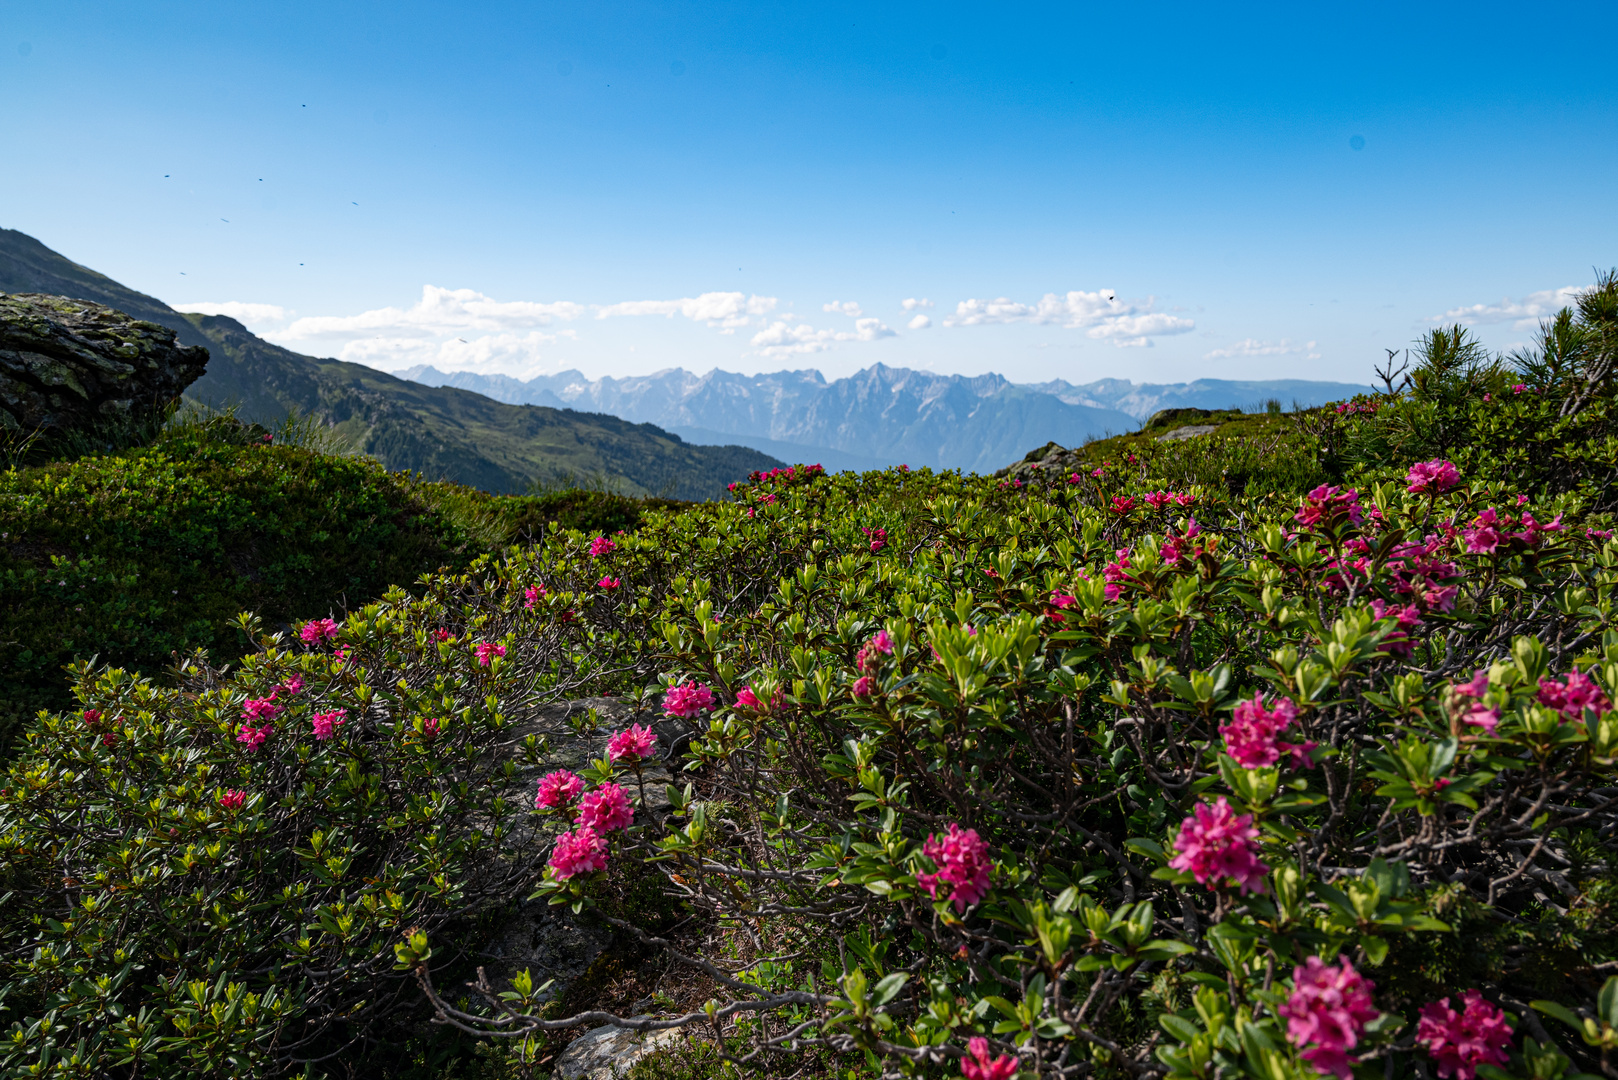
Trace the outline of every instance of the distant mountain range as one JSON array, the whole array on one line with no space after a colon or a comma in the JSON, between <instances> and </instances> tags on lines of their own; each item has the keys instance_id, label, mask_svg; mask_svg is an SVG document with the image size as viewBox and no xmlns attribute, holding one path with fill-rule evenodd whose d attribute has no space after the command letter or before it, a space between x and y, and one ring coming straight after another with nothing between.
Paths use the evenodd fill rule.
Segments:
<instances>
[{"instance_id":1,"label":"distant mountain range","mask_svg":"<svg viewBox=\"0 0 1618 1080\"><path fill-rule=\"evenodd\" d=\"M745 376L716 369L702 376L677 368L642 377L589 379L575 370L523 380L501 375L441 371L423 364L400 374L425 385L457 387L511 403L588 408L665 428L692 442L734 441L787 460L818 461L830 469L879 467L899 463L990 473L1051 439L1067 446L1135 429L1152 414L1165 408L1262 408L1267 400L1310 406L1368 391L1368 386L1300 380L1234 381L1209 379L1180 384L1138 384L1118 378L1077 385L1060 380L1030 385L1013 384L999 375L947 376L877 364L847 378L829 381L815 369Z\"/></svg>"},{"instance_id":2,"label":"distant mountain range","mask_svg":"<svg viewBox=\"0 0 1618 1080\"><path fill-rule=\"evenodd\" d=\"M273 426L294 412L333 424L354 447L396 470L408 469L500 493L521 492L534 480L598 479L629 493L666 493L689 500L714 497L751 470L777 467L781 460L742 445L695 445L652 425L569 408L505 403L468 390L429 387L356 364L304 356L264 341L229 317L185 314L68 259L21 232L0 229L0 292L41 292L95 301L175 330L184 344L207 346L211 355L205 374L186 391L186 398L217 407L235 405L239 417Z\"/></svg>"}]
</instances>

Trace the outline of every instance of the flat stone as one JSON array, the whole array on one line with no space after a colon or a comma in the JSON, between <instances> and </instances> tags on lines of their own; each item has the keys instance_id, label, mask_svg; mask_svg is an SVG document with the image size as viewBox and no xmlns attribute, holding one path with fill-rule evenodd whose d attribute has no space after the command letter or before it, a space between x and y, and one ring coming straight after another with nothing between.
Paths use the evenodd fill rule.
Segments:
<instances>
[{"instance_id":1,"label":"flat stone","mask_svg":"<svg viewBox=\"0 0 1618 1080\"><path fill-rule=\"evenodd\" d=\"M573 1041L557 1060L554 1075L562 1080L621 1080L638 1061L677 1044L685 1037L679 1029L643 1032L606 1025L591 1030Z\"/></svg>"},{"instance_id":2,"label":"flat stone","mask_svg":"<svg viewBox=\"0 0 1618 1080\"><path fill-rule=\"evenodd\" d=\"M1157 442L1179 441L1210 434L1218 430L1218 425L1188 425L1173 430L1157 438Z\"/></svg>"}]
</instances>

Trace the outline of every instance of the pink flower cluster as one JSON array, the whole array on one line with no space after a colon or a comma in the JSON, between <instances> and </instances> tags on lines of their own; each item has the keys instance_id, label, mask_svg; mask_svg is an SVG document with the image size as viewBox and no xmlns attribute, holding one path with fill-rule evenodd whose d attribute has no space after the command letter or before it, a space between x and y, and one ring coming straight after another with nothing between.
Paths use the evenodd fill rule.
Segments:
<instances>
[{"instance_id":1,"label":"pink flower cluster","mask_svg":"<svg viewBox=\"0 0 1618 1080\"><path fill-rule=\"evenodd\" d=\"M957 823L951 823L943 840L932 834L923 844L923 854L938 867L937 873L917 873L918 885L936 900L940 883L951 885L950 897L958 914L964 913L966 907L980 901L988 892L992 867L987 845L973 829L962 830Z\"/></svg>"},{"instance_id":2,"label":"pink flower cluster","mask_svg":"<svg viewBox=\"0 0 1618 1080\"><path fill-rule=\"evenodd\" d=\"M1288 1023L1288 1041L1303 1049L1300 1055L1322 1073L1331 1073L1344 1080L1351 1078L1349 1053L1357 1046L1366 1024L1379 1015L1371 999L1372 983L1357 972L1346 958L1336 967L1325 964L1318 956L1310 956L1305 964L1294 969L1294 990L1288 1000L1276 1010Z\"/></svg>"},{"instance_id":3,"label":"pink flower cluster","mask_svg":"<svg viewBox=\"0 0 1618 1080\"><path fill-rule=\"evenodd\" d=\"M1162 510L1171 504L1182 507L1190 506L1195 502L1195 496L1189 493L1178 493L1164 490L1149 493L1144 496L1144 500L1153 510Z\"/></svg>"},{"instance_id":4,"label":"pink flower cluster","mask_svg":"<svg viewBox=\"0 0 1618 1080\"><path fill-rule=\"evenodd\" d=\"M1462 724L1483 728L1488 735L1493 736L1500 719L1500 710L1486 705L1482 700L1489 690L1489 678L1487 669L1477 669L1471 682L1454 684L1451 688L1451 713Z\"/></svg>"},{"instance_id":5,"label":"pink flower cluster","mask_svg":"<svg viewBox=\"0 0 1618 1080\"><path fill-rule=\"evenodd\" d=\"M750 685L742 688L736 695L736 702L738 706L761 712L780 708L784 703L784 692L778 688L770 699L767 706Z\"/></svg>"},{"instance_id":6,"label":"pink flower cluster","mask_svg":"<svg viewBox=\"0 0 1618 1080\"><path fill-rule=\"evenodd\" d=\"M1306 528L1312 529L1337 525L1345 521L1356 526L1361 524L1364 516L1357 490L1321 485L1304 495L1303 504L1293 519Z\"/></svg>"},{"instance_id":7,"label":"pink flower cluster","mask_svg":"<svg viewBox=\"0 0 1618 1080\"><path fill-rule=\"evenodd\" d=\"M584 788L584 780L568 770L556 770L542 777L538 784L535 801L535 809L564 810L579 798Z\"/></svg>"},{"instance_id":8,"label":"pink flower cluster","mask_svg":"<svg viewBox=\"0 0 1618 1080\"><path fill-rule=\"evenodd\" d=\"M1064 623L1066 619L1063 611L1076 605L1077 601L1076 597L1053 590L1049 597L1047 615L1053 621L1057 623Z\"/></svg>"},{"instance_id":9,"label":"pink flower cluster","mask_svg":"<svg viewBox=\"0 0 1618 1080\"><path fill-rule=\"evenodd\" d=\"M629 728L612 736L607 745L608 759L614 762L625 760L639 761L653 756L658 738L650 727L632 724Z\"/></svg>"},{"instance_id":10,"label":"pink flower cluster","mask_svg":"<svg viewBox=\"0 0 1618 1080\"><path fill-rule=\"evenodd\" d=\"M766 472L755 471L749 474L749 479L755 482L770 482L778 479L784 481L793 479L800 471L795 467L784 467L770 470ZM806 478L812 479L824 474L824 468L819 464L803 466L802 473Z\"/></svg>"},{"instance_id":11,"label":"pink flower cluster","mask_svg":"<svg viewBox=\"0 0 1618 1080\"><path fill-rule=\"evenodd\" d=\"M320 741L325 741L331 739L335 733L335 729L344 724L346 716L346 709L337 709L329 712L315 713L312 717L312 725L315 738Z\"/></svg>"},{"instance_id":12,"label":"pink flower cluster","mask_svg":"<svg viewBox=\"0 0 1618 1080\"><path fill-rule=\"evenodd\" d=\"M878 630L862 647L855 660L856 669L862 673L875 672L879 655L892 655L893 647L891 639L885 630Z\"/></svg>"},{"instance_id":13,"label":"pink flower cluster","mask_svg":"<svg viewBox=\"0 0 1618 1080\"><path fill-rule=\"evenodd\" d=\"M1460 483L1460 476L1454 464L1446 460L1439 459L1415 464L1407 472L1407 492L1414 494L1440 494L1451 490Z\"/></svg>"},{"instance_id":14,"label":"pink flower cluster","mask_svg":"<svg viewBox=\"0 0 1618 1080\"><path fill-rule=\"evenodd\" d=\"M580 802L575 822L600 834L627 828L633 822L633 812L623 787L613 783L607 783L584 795Z\"/></svg>"},{"instance_id":15,"label":"pink flower cluster","mask_svg":"<svg viewBox=\"0 0 1618 1080\"><path fill-rule=\"evenodd\" d=\"M533 610L539 600L547 594L547 590L543 584L538 584L527 587L524 591L525 602L524 607L528 610Z\"/></svg>"},{"instance_id":16,"label":"pink flower cluster","mask_svg":"<svg viewBox=\"0 0 1618 1080\"><path fill-rule=\"evenodd\" d=\"M1201 554L1205 550L1203 545L1193 546L1189 543L1201 534L1201 528L1193 517L1187 521L1183 535L1170 529L1160 549L1160 554L1164 561L1177 567ZM1213 544L1212 539L1208 546Z\"/></svg>"},{"instance_id":17,"label":"pink flower cluster","mask_svg":"<svg viewBox=\"0 0 1618 1080\"><path fill-rule=\"evenodd\" d=\"M607 591L612 591L618 589L621 583L620 579L609 576L604 576L596 583L597 587Z\"/></svg>"},{"instance_id":18,"label":"pink flower cluster","mask_svg":"<svg viewBox=\"0 0 1618 1080\"><path fill-rule=\"evenodd\" d=\"M489 667L494 658L506 656L507 651L504 645L485 641L481 641L473 648L479 666Z\"/></svg>"},{"instance_id":19,"label":"pink flower cluster","mask_svg":"<svg viewBox=\"0 0 1618 1080\"><path fill-rule=\"evenodd\" d=\"M883 549L887 543L887 531L883 528L873 528L867 527L861 529L869 541L869 552L876 553Z\"/></svg>"},{"instance_id":20,"label":"pink flower cluster","mask_svg":"<svg viewBox=\"0 0 1618 1080\"><path fill-rule=\"evenodd\" d=\"M607 866L608 844L606 839L587 826L582 826L573 832L561 834L548 861L557 880L565 881L578 874L602 870Z\"/></svg>"},{"instance_id":21,"label":"pink flower cluster","mask_svg":"<svg viewBox=\"0 0 1618 1080\"><path fill-rule=\"evenodd\" d=\"M1601 715L1612 710L1608 697L1597 683L1587 675L1575 670L1568 673L1564 681L1545 679L1540 680L1537 697L1540 703L1556 710L1569 720L1582 720L1587 709Z\"/></svg>"},{"instance_id":22,"label":"pink flower cluster","mask_svg":"<svg viewBox=\"0 0 1618 1080\"><path fill-rule=\"evenodd\" d=\"M960 1066L964 1080L1011 1080L1018 1071L1017 1059L1010 1055L1001 1055L991 1059L988 1041L982 1036L975 1036L967 1041L968 1055L960 1058Z\"/></svg>"},{"instance_id":23,"label":"pink flower cluster","mask_svg":"<svg viewBox=\"0 0 1618 1080\"><path fill-rule=\"evenodd\" d=\"M1423 623L1421 608L1413 604L1401 605L1388 603L1380 598L1372 601L1372 612L1377 619L1393 618L1396 622L1396 628L1384 637L1378 651L1401 657L1407 657L1412 653L1414 643L1409 633Z\"/></svg>"},{"instance_id":24,"label":"pink flower cluster","mask_svg":"<svg viewBox=\"0 0 1618 1080\"><path fill-rule=\"evenodd\" d=\"M329 618L316 619L304 624L299 633L300 640L306 645L311 646L319 645L322 641L335 638L339 632L339 625Z\"/></svg>"},{"instance_id":25,"label":"pink flower cluster","mask_svg":"<svg viewBox=\"0 0 1618 1080\"><path fill-rule=\"evenodd\" d=\"M1136 504L1136 500L1132 497L1122 496L1113 496L1107 509L1112 513L1119 516L1126 516L1132 511Z\"/></svg>"},{"instance_id":26,"label":"pink flower cluster","mask_svg":"<svg viewBox=\"0 0 1618 1080\"><path fill-rule=\"evenodd\" d=\"M439 718L435 717L425 717L422 722L422 735L424 740L429 742L435 739L439 733L441 725L443 721Z\"/></svg>"},{"instance_id":27,"label":"pink flower cluster","mask_svg":"<svg viewBox=\"0 0 1618 1080\"><path fill-rule=\"evenodd\" d=\"M246 792L235 789L228 789L219 796L218 802L221 807L227 810L235 810L244 805L247 797Z\"/></svg>"},{"instance_id":28,"label":"pink flower cluster","mask_svg":"<svg viewBox=\"0 0 1618 1080\"><path fill-rule=\"evenodd\" d=\"M1279 697L1270 709L1266 709L1259 693L1250 701L1242 701L1236 705L1231 723L1219 729L1229 755L1244 768L1257 768L1273 766L1285 755L1290 757L1294 768L1312 766L1309 752L1317 745L1312 742L1297 744L1281 742L1279 737L1296 718L1297 711L1292 699Z\"/></svg>"},{"instance_id":29,"label":"pink flower cluster","mask_svg":"<svg viewBox=\"0 0 1618 1080\"><path fill-rule=\"evenodd\" d=\"M688 681L670 688L665 695L663 706L667 715L681 717L690 717L713 707L714 695L706 685L693 681Z\"/></svg>"},{"instance_id":30,"label":"pink flower cluster","mask_svg":"<svg viewBox=\"0 0 1618 1080\"><path fill-rule=\"evenodd\" d=\"M301 691L305 685L303 680L300 675L294 674L275 688L275 692L272 697L279 693L284 692L290 695L295 695Z\"/></svg>"},{"instance_id":31,"label":"pink flower cluster","mask_svg":"<svg viewBox=\"0 0 1618 1080\"><path fill-rule=\"evenodd\" d=\"M444 628L437 628L432 633L433 638L440 643L447 642L452 636L450 632Z\"/></svg>"},{"instance_id":32,"label":"pink flower cluster","mask_svg":"<svg viewBox=\"0 0 1618 1080\"><path fill-rule=\"evenodd\" d=\"M1491 555L1496 553L1500 547L1512 541L1527 549L1535 549L1540 545L1545 534L1564 531L1566 526L1562 524L1562 514L1558 513L1552 521L1545 523L1537 522L1529 511L1524 511L1521 517L1522 530L1515 532L1509 531L1519 521L1510 514L1501 514L1493 507L1488 507L1476 516L1467 528L1461 532L1468 553Z\"/></svg>"},{"instance_id":33,"label":"pink flower cluster","mask_svg":"<svg viewBox=\"0 0 1618 1080\"><path fill-rule=\"evenodd\" d=\"M1191 873L1196 880L1212 889L1233 879L1242 893L1267 891L1264 879L1270 868L1259 858L1259 833L1251 815L1238 815L1223 795L1213 804L1199 803L1183 822L1174 844L1177 854L1168 864L1172 868Z\"/></svg>"},{"instance_id":34,"label":"pink flower cluster","mask_svg":"<svg viewBox=\"0 0 1618 1080\"><path fill-rule=\"evenodd\" d=\"M590 543L589 554L593 557L602 557L616 550L617 544L604 536L598 536Z\"/></svg>"},{"instance_id":35,"label":"pink flower cluster","mask_svg":"<svg viewBox=\"0 0 1618 1080\"><path fill-rule=\"evenodd\" d=\"M1459 1013L1451 1007L1449 997L1422 1006L1415 1039L1436 1060L1438 1076L1455 1080L1475 1080L1478 1065L1506 1066L1510 1061L1509 1049L1513 1030L1500 1009L1483 998L1477 990L1469 989L1461 995L1463 1009Z\"/></svg>"},{"instance_id":36,"label":"pink flower cluster","mask_svg":"<svg viewBox=\"0 0 1618 1080\"><path fill-rule=\"evenodd\" d=\"M852 689L853 695L858 698L869 698L875 695L876 687L875 680L869 676L861 676L855 680Z\"/></svg>"},{"instance_id":37,"label":"pink flower cluster","mask_svg":"<svg viewBox=\"0 0 1618 1080\"><path fill-rule=\"evenodd\" d=\"M1106 564L1103 569L1104 593L1108 600L1116 600L1120 598L1127 584L1133 584L1134 578L1127 572L1131 565L1129 549L1116 549L1116 561Z\"/></svg>"},{"instance_id":38,"label":"pink flower cluster","mask_svg":"<svg viewBox=\"0 0 1618 1080\"><path fill-rule=\"evenodd\" d=\"M273 731L273 725L267 723L261 727L255 727L249 724L244 724L238 733L237 741L245 746L249 752L255 751L261 747Z\"/></svg>"},{"instance_id":39,"label":"pink flower cluster","mask_svg":"<svg viewBox=\"0 0 1618 1080\"><path fill-rule=\"evenodd\" d=\"M1344 402L1338 404L1335 411L1339 415L1349 415L1368 414L1373 415L1378 411L1379 405L1375 402L1358 403L1354 402Z\"/></svg>"},{"instance_id":40,"label":"pink flower cluster","mask_svg":"<svg viewBox=\"0 0 1618 1080\"><path fill-rule=\"evenodd\" d=\"M272 720L284 711L283 707L276 703L277 692L273 691L270 695L261 699L249 699L243 703L243 712L246 718L253 721Z\"/></svg>"}]
</instances>

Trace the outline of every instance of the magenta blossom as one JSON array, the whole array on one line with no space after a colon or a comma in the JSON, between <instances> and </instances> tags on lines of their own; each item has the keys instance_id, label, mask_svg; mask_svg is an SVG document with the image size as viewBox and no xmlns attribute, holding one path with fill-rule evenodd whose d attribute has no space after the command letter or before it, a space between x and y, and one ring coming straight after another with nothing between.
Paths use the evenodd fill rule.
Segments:
<instances>
[{"instance_id":1,"label":"magenta blossom","mask_svg":"<svg viewBox=\"0 0 1618 1080\"><path fill-rule=\"evenodd\" d=\"M1045 614L1056 623L1065 623L1066 617L1062 612L1067 609L1073 607L1078 603L1076 597L1053 590L1048 601L1049 608Z\"/></svg>"},{"instance_id":2,"label":"magenta blossom","mask_svg":"<svg viewBox=\"0 0 1618 1080\"><path fill-rule=\"evenodd\" d=\"M294 674L288 678L285 682L276 688L277 692L283 691L291 695L295 695L301 691L305 684L301 676Z\"/></svg>"},{"instance_id":3,"label":"magenta blossom","mask_svg":"<svg viewBox=\"0 0 1618 1080\"><path fill-rule=\"evenodd\" d=\"M1478 1065L1506 1066L1509 1062L1509 1049L1513 1030L1500 1009L1483 998L1476 989L1468 989L1461 996L1463 1011L1458 1013L1452 1008L1448 997L1421 1007L1417 1031L1417 1042L1426 1048L1436 1062L1439 1077L1457 1080L1475 1080Z\"/></svg>"},{"instance_id":4,"label":"magenta blossom","mask_svg":"<svg viewBox=\"0 0 1618 1080\"><path fill-rule=\"evenodd\" d=\"M681 717L689 717L712 708L714 703L714 695L706 685L693 681L688 681L670 688L666 693L664 700L664 710L667 715Z\"/></svg>"},{"instance_id":5,"label":"magenta blossom","mask_svg":"<svg viewBox=\"0 0 1618 1080\"><path fill-rule=\"evenodd\" d=\"M525 602L524 607L528 610L532 610L541 598L546 595L546 589L541 583L527 587L524 591Z\"/></svg>"},{"instance_id":6,"label":"magenta blossom","mask_svg":"<svg viewBox=\"0 0 1618 1080\"><path fill-rule=\"evenodd\" d=\"M885 547L887 542L887 531L883 528L872 528L868 527L861 529L869 540L869 550L873 553L877 553Z\"/></svg>"},{"instance_id":7,"label":"magenta blossom","mask_svg":"<svg viewBox=\"0 0 1618 1080\"><path fill-rule=\"evenodd\" d=\"M245 746L249 752L255 751L261 747L273 731L273 725L267 724L256 728L251 725L244 724L241 728L237 737L237 741Z\"/></svg>"},{"instance_id":8,"label":"magenta blossom","mask_svg":"<svg viewBox=\"0 0 1618 1080\"><path fill-rule=\"evenodd\" d=\"M621 584L620 579L609 576L603 576L597 583L597 587L609 591L616 590Z\"/></svg>"},{"instance_id":9,"label":"magenta blossom","mask_svg":"<svg viewBox=\"0 0 1618 1080\"><path fill-rule=\"evenodd\" d=\"M938 887L941 882L951 886L950 897L958 914L964 913L966 907L980 901L988 892L992 867L987 845L973 829L962 830L957 823L951 823L943 840L931 834L923 846L923 854L938 867L937 873L917 873L918 885L934 899L938 898Z\"/></svg>"},{"instance_id":10,"label":"magenta blossom","mask_svg":"<svg viewBox=\"0 0 1618 1080\"><path fill-rule=\"evenodd\" d=\"M862 647L855 661L856 669L862 672L875 670L878 655L892 655L893 645L891 639L885 630L879 630Z\"/></svg>"},{"instance_id":11,"label":"magenta blossom","mask_svg":"<svg viewBox=\"0 0 1618 1080\"><path fill-rule=\"evenodd\" d=\"M612 736L608 743L607 749L609 760L616 762L623 760L639 760L653 757L658 738L650 727L632 724L629 728Z\"/></svg>"},{"instance_id":12,"label":"magenta blossom","mask_svg":"<svg viewBox=\"0 0 1618 1080\"><path fill-rule=\"evenodd\" d=\"M424 741L433 741L439 733L443 722L440 718L434 717L425 717L422 722L423 726L422 731Z\"/></svg>"},{"instance_id":13,"label":"magenta blossom","mask_svg":"<svg viewBox=\"0 0 1618 1080\"><path fill-rule=\"evenodd\" d=\"M1527 388L1525 384L1513 384L1512 389L1514 395L1519 395L1524 392Z\"/></svg>"},{"instance_id":14,"label":"magenta blossom","mask_svg":"<svg viewBox=\"0 0 1618 1080\"><path fill-rule=\"evenodd\" d=\"M617 544L604 536L598 536L592 542L589 549L589 554L593 557L601 557L610 553L616 549Z\"/></svg>"},{"instance_id":15,"label":"magenta blossom","mask_svg":"<svg viewBox=\"0 0 1618 1080\"><path fill-rule=\"evenodd\" d=\"M235 789L229 789L220 795L218 801L220 806L227 810L237 810L245 803L247 796L246 792Z\"/></svg>"},{"instance_id":16,"label":"magenta blossom","mask_svg":"<svg viewBox=\"0 0 1618 1080\"><path fill-rule=\"evenodd\" d=\"M1270 709L1266 710L1259 693L1250 701L1242 701L1236 705L1231 723L1219 729L1229 755L1245 769L1274 766L1284 754L1290 757L1294 768L1311 766L1309 752L1316 745L1311 742L1300 744L1282 743L1278 736L1291 725L1297 714L1296 706L1288 697L1278 698Z\"/></svg>"},{"instance_id":17,"label":"magenta blossom","mask_svg":"<svg viewBox=\"0 0 1618 1080\"><path fill-rule=\"evenodd\" d=\"M1224 796L1219 796L1215 804L1199 803L1184 821L1174 844L1177 854L1168 864L1172 868L1191 873L1197 881L1212 889L1233 879L1242 893L1267 891L1264 879L1270 868L1259 859L1258 832L1251 815L1237 815Z\"/></svg>"},{"instance_id":18,"label":"magenta blossom","mask_svg":"<svg viewBox=\"0 0 1618 1080\"><path fill-rule=\"evenodd\" d=\"M1136 500L1132 497L1116 496L1111 499L1108 509L1111 513L1121 516L1127 516L1132 510L1136 504Z\"/></svg>"},{"instance_id":19,"label":"magenta blossom","mask_svg":"<svg viewBox=\"0 0 1618 1080\"><path fill-rule=\"evenodd\" d=\"M1128 549L1118 549L1115 553L1118 560L1108 564L1103 568L1104 588L1104 594L1109 601L1117 600L1122 595L1126 583L1132 583L1133 579L1127 572L1131 565Z\"/></svg>"},{"instance_id":20,"label":"magenta blossom","mask_svg":"<svg viewBox=\"0 0 1618 1080\"><path fill-rule=\"evenodd\" d=\"M1323 524L1330 525L1343 518L1353 525L1359 525L1363 520L1363 511L1359 504L1359 495L1356 489L1342 489L1335 486L1321 485L1304 495L1303 504L1293 519L1308 529Z\"/></svg>"},{"instance_id":21,"label":"magenta blossom","mask_svg":"<svg viewBox=\"0 0 1618 1080\"><path fill-rule=\"evenodd\" d=\"M276 694L272 692L268 697L261 699L248 699L243 706L244 715L251 720L256 721L273 719L284 711L282 706L275 703Z\"/></svg>"},{"instance_id":22,"label":"magenta blossom","mask_svg":"<svg viewBox=\"0 0 1618 1080\"><path fill-rule=\"evenodd\" d=\"M577 800L584 789L584 780L568 770L557 770L547 774L539 780L535 801L535 809L563 810Z\"/></svg>"},{"instance_id":23,"label":"magenta blossom","mask_svg":"<svg viewBox=\"0 0 1618 1080\"><path fill-rule=\"evenodd\" d=\"M318 645L323 641L329 639L335 639L339 632L339 625L329 618L316 619L304 624L299 633L300 640L310 646Z\"/></svg>"},{"instance_id":24,"label":"magenta blossom","mask_svg":"<svg viewBox=\"0 0 1618 1080\"><path fill-rule=\"evenodd\" d=\"M736 695L736 704L740 707L762 712L781 708L784 703L784 692L778 688L771 697L767 705L750 686L742 688Z\"/></svg>"},{"instance_id":25,"label":"magenta blossom","mask_svg":"<svg viewBox=\"0 0 1618 1080\"><path fill-rule=\"evenodd\" d=\"M473 649L480 666L489 667L494 657L504 657L507 651L504 645L484 641L478 643Z\"/></svg>"},{"instance_id":26,"label":"magenta blossom","mask_svg":"<svg viewBox=\"0 0 1618 1080\"><path fill-rule=\"evenodd\" d=\"M989 1046L985 1037L975 1036L968 1040L968 1055L960 1058L960 1066L964 1080L1011 1080L1018 1071L1017 1059L1010 1055L1001 1055L991 1059Z\"/></svg>"},{"instance_id":27,"label":"magenta blossom","mask_svg":"<svg viewBox=\"0 0 1618 1080\"><path fill-rule=\"evenodd\" d=\"M869 676L861 676L855 680L852 689L853 695L858 698L868 698L874 696L876 687L874 679Z\"/></svg>"},{"instance_id":28,"label":"magenta blossom","mask_svg":"<svg viewBox=\"0 0 1618 1080\"><path fill-rule=\"evenodd\" d=\"M313 714L312 719L312 725L314 734L317 740L324 741L331 739L337 727L344 724L347 710L337 709L332 711Z\"/></svg>"},{"instance_id":29,"label":"magenta blossom","mask_svg":"<svg viewBox=\"0 0 1618 1080\"><path fill-rule=\"evenodd\" d=\"M1556 710L1569 720L1581 720L1588 709L1600 714L1611 711L1612 706L1607 696L1595 681L1581 672L1575 670L1568 673L1563 682L1543 678L1539 684L1538 699L1541 704Z\"/></svg>"},{"instance_id":30,"label":"magenta blossom","mask_svg":"<svg viewBox=\"0 0 1618 1080\"><path fill-rule=\"evenodd\" d=\"M583 796L575 820L576 824L589 828L601 834L627 828L633 821L633 812L624 789L617 784L607 783Z\"/></svg>"},{"instance_id":31,"label":"magenta blossom","mask_svg":"<svg viewBox=\"0 0 1618 1080\"><path fill-rule=\"evenodd\" d=\"M1294 991L1277 1012L1288 1021L1287 1038L1293 1045L1304 1049L1300 1055L1322 1073L1331 1073L1344 1080L1351 1078L1349 1051L1356 1047L1366 1025L1379 1015L1371 999L1372 982L1363 978L1345 957L1338 967L1328 966L1317 956L1310 956L1305 964L1294 969Z\"/></svg>"},{"instance_id":32,"label":"magenta blossom","mask_svg":"<svg viewBox=\"0 0 1618 1080\"><path fill-rule=\"evenodd\" d=\"M1460 483L1460 477L1454 464L1446 460L1439 459L1413 464L1407 474L1407 492L1414 494L1438 494L1449 491Z\"/></svg>"},{"instance_id":33,"label":"magenta blossom","mask_svg":"<svg viewBox=\"0 0 1618 1080\"><path fill-rule=\"evenodd\" d=\"M608 846L606 839L587 826L583 826L572 832L563 834L558 838L549 861L554 877L563 882L580 873L604 870L607 864Z\"/></svg>"},{"instance_id":34,"label":"magenta blossom","mask_svg":"<svg viewBox=\"0 0 1618 1080\"><path fill-rule=\"evenodd\" d=\"M1498 526L1501 520L1497 512L1493 507L1488 507L1477 516L1470 527L1463 530L1461 535L1466 545L1466 552L1474 554L1493 554L1504 541L1506 536Z\"/></svg>"}]
</instances>

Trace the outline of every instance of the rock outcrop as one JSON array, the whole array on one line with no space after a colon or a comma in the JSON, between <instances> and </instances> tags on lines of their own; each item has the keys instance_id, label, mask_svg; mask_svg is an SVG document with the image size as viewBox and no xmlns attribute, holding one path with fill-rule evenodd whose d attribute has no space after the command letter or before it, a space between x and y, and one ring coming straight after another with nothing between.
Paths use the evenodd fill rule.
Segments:
<instances>
[{"instance_id":1,"label":"rock outcrop","mask_svg":"<svg viewBox=\"0 0 1618 1080\"><path fill-rule=\"evenodd\" d=\"M160 410L179 398L185 388L202 375L209 358L206 348L178 345L173 329L131 317L101 304L42 294L0 294L0 431L54 435Z\"/></svg>"}]
</instances>

